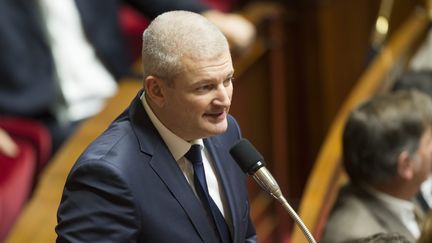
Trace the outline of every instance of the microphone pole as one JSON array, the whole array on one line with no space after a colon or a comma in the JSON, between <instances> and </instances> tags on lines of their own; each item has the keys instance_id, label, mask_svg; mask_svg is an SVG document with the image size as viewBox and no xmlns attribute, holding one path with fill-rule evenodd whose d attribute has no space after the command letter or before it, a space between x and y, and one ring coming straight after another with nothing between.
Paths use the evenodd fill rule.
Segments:
<instances>
[{"instance_id":1,"label":"microphone pole","mask_svg":"<svg viewBox=\"0 0 432 243\"><path fill-rule=\"evenodd\" d=\"M232 156L239 165L243 171L252 176L257 183L262 187L262 189L268 193L280 202L284 208L302 231L309 243L316 243L316 242L312 235L300 218L293 208L289 204L286 199L283 195L281 190L278 184L270 172L266 169L264 160L262 156L247 139L242 139L235 145L229 150Z\"/></svg>"},{"instance_id":2,"label":"microphone pole","mask_svg":"<svg viewBox=\"0 0 432 243\"><path fill-rule=\"evenodd\" d=\"M316 242L312 235L298 215L295 211L290 205L287 201L285 197L284 197L280 188L276 181L270 173L264 166L256 171L253 177L262 188L268 193L276 199L277 199L302 231L309 243L316 243Z\"/></svg>"}]
</instances>

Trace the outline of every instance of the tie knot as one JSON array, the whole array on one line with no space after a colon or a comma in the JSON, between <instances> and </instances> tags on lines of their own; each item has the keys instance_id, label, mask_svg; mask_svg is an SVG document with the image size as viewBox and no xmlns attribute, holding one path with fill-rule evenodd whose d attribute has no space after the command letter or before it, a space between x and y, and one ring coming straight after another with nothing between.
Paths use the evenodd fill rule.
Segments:
<instances>
[{"instance_id":1,"label":"tie knot","mask_svg":"<svg viewBox=\"0 0 432 243\"><path fill-rule=\"evenodd\" d=\"M187 153L186 153L184 157L186 157L190 162L194 164L198 163L202 163L201 150L201 146L198 144L193 144Z\"/></svg>"}]
</instances>

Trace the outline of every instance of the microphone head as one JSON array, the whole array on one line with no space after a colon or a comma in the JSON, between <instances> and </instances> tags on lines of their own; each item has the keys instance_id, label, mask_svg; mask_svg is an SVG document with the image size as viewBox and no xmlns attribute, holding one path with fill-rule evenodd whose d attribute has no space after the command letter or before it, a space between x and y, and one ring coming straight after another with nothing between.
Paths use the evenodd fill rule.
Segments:
<instances>
[{"instance_id":1,"label":"microphone head","mask_svg":"<svg viewBox=\"0 0 432 243\"><path fill-rule=\"evenodd\" d=\"M243 171L251 175L255 173L259 169L265 165L264 158L247 139L240 139L230 150L230 154L238 164Z\"/></svg>"}]
</instances>

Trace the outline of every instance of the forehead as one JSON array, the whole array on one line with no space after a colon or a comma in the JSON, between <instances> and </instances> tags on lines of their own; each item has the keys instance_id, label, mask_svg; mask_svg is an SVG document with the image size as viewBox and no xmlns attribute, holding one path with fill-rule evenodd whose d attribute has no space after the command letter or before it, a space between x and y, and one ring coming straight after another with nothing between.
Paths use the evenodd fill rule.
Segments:
<instances>
[{"instance_id":1,"label":"forehead","mask_svg":"<svg viewBox=\"0 0 432 243\"><path fill-rule=\"evenodd\" d=\"M215 78L225 78L225 77L233 74L234 70L232 62L230 52L226 52L213 58L196 58L186 57L182 58L183 72L178 76L180 77L191 78L195 77L196 79Z\"/></svg>"}]
</instances>

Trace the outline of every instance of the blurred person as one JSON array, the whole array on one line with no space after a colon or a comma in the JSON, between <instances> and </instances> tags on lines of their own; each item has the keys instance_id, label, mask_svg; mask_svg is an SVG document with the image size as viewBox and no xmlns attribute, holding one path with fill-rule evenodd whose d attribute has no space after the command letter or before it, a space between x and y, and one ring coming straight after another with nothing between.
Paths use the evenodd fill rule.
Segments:
<instances>
[{"instance_id":1,"label":"blurred person","mask_svg":"<svg viewBox=\"0 0 432 243\"><path fill-rule=\"evenodd\" d=\"M432 71L428 70L420 70L418 71L408 71L404 72L401 76L396 79L391 88L391 91L408 90L417 90L425 93L432 97Z\"/></svg>"},{"instance_id":2,"label":"blurred person","mask_svg":"<svg viewBox=\"0 0 432 243\"><path fill-rule=\"evenodd\" d=\"M81 121L99 112L103 106L105 99L113 95L117 89L116 81L128 75L130 63L122 36L118 19L118 9L121 3L129 4L150 18L168 10L183 9L204 14L223 30L234 43L243 46L250 42L254 33L252 25L242 17L234 14L225 14L211 9L193 0L90 0L2 0L0 4L0 49L2 54L0 58L0 114L29 118L41 121L49 128L53 138L54 152L74 130Z\"/></svg>"},{"instance_id":3,"label":"blurred person","mask_svg":"<svg viewBox=\"0 0 432 243\"><path fill-rule=\"evenodd\" d=\"M413 201L420 188L421 184L428 176L431 169L432 157L432 100L426 94L416 91L401 91L373 97L357 107L350 115L345 125L343 136L343 165L349 177L349 183L341 189L326 224L321 243L336 243L369 236L378 233L398 232L412 242L420 236L420 228L419 224L424 216L421 210L417 209Z\"/></svg>"},{"instance_id":4,"label":"blurred person","mask_svg":"<svg viewBox=\"0 0 432 243\"><path fill-rule=\"evenodd\" d=\"M401 90L417 90L423 92L432 97L432 71L428 70L412 70L404 73L398 78L395 81L391 89L393 92ZM426 214L432 207L432 172L427 179L423 182L421 186L420 191L416 197L417 202Z\"/></svg>"},{"instance_id":5,"label":"blurred person","mask_svg":"<svg viewBox=\"0 0 432 243\"><path fill-rule=\"evenodd\" d=\"M246 185L246 176L231 157L228 150L241 138L239 126L228 113L232 101L234 71L227 40L217 27L200 15L185 11L173 11L162 14L153 20L143 35L143 48L144 86L126 110L84 151L71 170L67 179L58 211L57 242L189 242L231 242L240 243L257 241L254 227L250 219Z\"/></svg>"}]
</instances>

